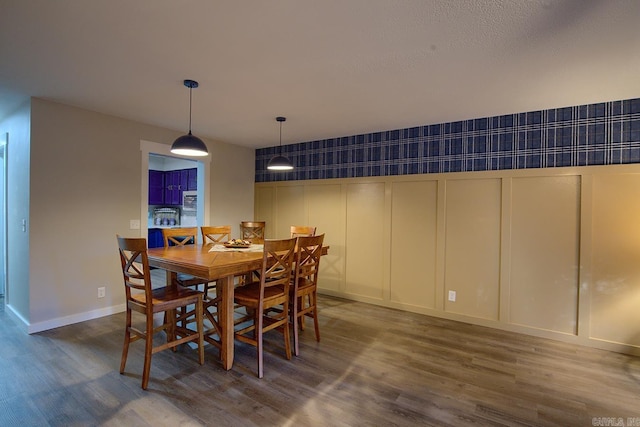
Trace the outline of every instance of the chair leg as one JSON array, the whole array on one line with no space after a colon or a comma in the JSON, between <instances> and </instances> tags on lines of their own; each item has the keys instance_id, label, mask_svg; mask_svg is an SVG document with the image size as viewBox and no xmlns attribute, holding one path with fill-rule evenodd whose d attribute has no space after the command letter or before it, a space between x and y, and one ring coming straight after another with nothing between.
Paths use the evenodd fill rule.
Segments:
<instances>
[{"instance_id":1,"label":"chair leg","mask_svg":"<svg viewBox=\"0 0 640 427\"><path fill-rule=\"evenodd\" d=\"M298 319L298 309L299 311L298 303L299 299L294 297L293 311L291 314L292 324L294 339L294 354L299 357L299 342Z\"/></svg>"},{"instance_id":2,"label":"chair leg","mask_svg":"<svg viewBox=\"0 0 640 427\"><path fill-rule=\"evenodd\" d=\"M153 316L147 317L146 328L145 349L145 353L143 369L142 385L142 389L146 390L148 385L150 373L151 360L152 356L153 344Z\"/></svg>"},{"instance_id":3,"label":"chair leg","mask_svg":"<svg viewBox=\"0 0 640 427\"><path fill-rule=\"evenodd\" d=\"M317 304L317 295L314 291L314 293L310 295L311 303L313 308L313 312L312 310L314 324L316 340L318 343L320 340L320 336L318 319Z\"/></svg>"},{"instance_id":4,"label":"chair leg","mask_svg":"<svg viewBox=\"0 0 640 427\"><path fill-rule=\"evenodd\" d=\"M125 334L122 354L120 368L120 374L123 374L125 369L130 341L131 334L130 330L131 326L131 310L127 307L126 313L126 317Z\"/></svg>"},{"instance_id":5,"label":"chair leg","mask_svg":"<svg viewBox=\"0 0 640 427\"><path fill-rule=\"evenodd\" d=\"M175 331L177 311L176 309L166 310L164 315L165 319L165 324L166 330L165 330L167 337L167 342L175 341L176 337L176 329ZM178 347L174 346L171 348L173 352L177 352L177 348Z\"/></svg>"},{"instance_id":6,"label":"chair leg","mask_svg":"<svg viewBox=\"0 0 640 427\"><path fill-rule=\"evenodd\" d=\"M195 312L196 310L196 326L198 337L197 346L198 344L199 361L200 365L204 365L204 349L203 328L204 330L203 321L203 307L202 296L200 296L196 305Z\"/></svg>"},{"instance_id":7,"label":"chair leg","mask_svg":"<svg viewBox=\"0 0 640 427\"><path fill-rule=\"evenodd\" d=\"M256 326L254 330L255 337L256 341L257 354L258 364L258 377L263 379L263 314L262 309L255 309L255 316L256 316L254 321Z\"/></svg>"},{"instance_id":8,"label":"chair leg","mask_svg":"<svg viewBox=\"0 0 640 427\"><path fill-rule=\"evenodd\" d=\"M299 304L299 311L303 310L305 307L305 296L301 296L303 297L299 297L298 306ZM300 316L300 330L304 331L305 329L305 318L304 316Z\"/></svg>"},{"instance_id":9,"label":"chair leg","mask_svg":"<svg viewBox=\"0 0 640 427\"><path fill-rule=\"evenodd\" d=\"M285 352L287 360L290 360L292 352L291 353L290 333L288 317L288 301L283 306L283 317L288 320L283 324L283 331L285 347Z\"/></svg>"}]
</instances>

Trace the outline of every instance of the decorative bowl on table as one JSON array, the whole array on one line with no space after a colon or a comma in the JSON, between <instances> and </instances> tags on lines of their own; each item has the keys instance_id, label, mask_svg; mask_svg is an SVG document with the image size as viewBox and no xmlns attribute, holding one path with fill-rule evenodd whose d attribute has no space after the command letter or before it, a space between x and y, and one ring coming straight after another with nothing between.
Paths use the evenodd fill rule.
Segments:
<instances>
[{"instance_id":1,"label":"decorative bowl on table","mask_svg":"<svg viewBox=\"0 0 640 427\"><path fill-rule=\"evenodd\" d=\"M251 246L251 242L247 240L237 239L232 239L222 244L227 248L248 248Z\"/></svg>"}]
</instances>

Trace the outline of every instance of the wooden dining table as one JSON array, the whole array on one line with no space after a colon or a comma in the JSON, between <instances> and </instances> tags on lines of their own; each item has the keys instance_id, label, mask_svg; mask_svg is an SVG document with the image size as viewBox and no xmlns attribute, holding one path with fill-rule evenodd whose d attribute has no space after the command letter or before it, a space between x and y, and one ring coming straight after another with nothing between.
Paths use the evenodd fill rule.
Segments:
<instances>
[{"instance_id":1,"label":"wooden dining table","mask_svg":"<svg viewBox=\"0 0 640 427\"><path fill-rule=\"evenodd\" d=\"M217 317L220 330L219 337L222 366L226 371L232 368L234 356L234 277L262 268L263 251L211 251L213 244L204 244L173 246L166 248L148 248L148 257L150 266L166 270L167 274L167 286L176 286L176 273L188 274L205 280L209 282L216 282L216 292L220 300L217 305ZM323 247L323 255L327 255L328 247Z\"/></svg>"}]
</instances>

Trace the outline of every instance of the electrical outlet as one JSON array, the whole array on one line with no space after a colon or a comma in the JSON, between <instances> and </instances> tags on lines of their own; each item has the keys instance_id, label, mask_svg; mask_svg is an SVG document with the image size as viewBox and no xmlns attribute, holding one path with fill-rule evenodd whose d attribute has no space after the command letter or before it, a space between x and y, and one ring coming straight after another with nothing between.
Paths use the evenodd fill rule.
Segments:
<instances>
[{"instance_id":1,"label":"electrical outlet","mask_svg":"<svg viewBox=\"0 0 640 427\"><path fill-rule=\"evenodd\" d=\"M98 291L98 298L104 298L106 293L106 288L104 287L99 287L97 291Z\"/></svg>"},{"instance_id":2,"label":"electrical outlet","mask_svg":"<svg viewBox=\"0 0 640 427\"><path fill-rule=\"evenodd\" d=\"M140 229L140 220L130 220L130 229Z\"/></svg>"},{"instance_id":3,"label":"electrical outlet","mask_svg":"<svg viewBox=\"0 0 640 427\"><path fill-rule=\"evenodd\" d=\"M452 302L455 302L456 300L456 291L452 290L449 290L448 293L448 300Z\"/></svg>"}]
</instances>

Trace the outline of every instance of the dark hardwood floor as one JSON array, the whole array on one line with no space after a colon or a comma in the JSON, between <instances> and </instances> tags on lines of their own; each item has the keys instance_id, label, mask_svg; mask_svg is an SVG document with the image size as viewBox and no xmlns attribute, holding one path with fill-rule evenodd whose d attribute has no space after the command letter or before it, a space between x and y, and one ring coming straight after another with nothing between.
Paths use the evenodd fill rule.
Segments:
<instances>
[{"instance_id":1,"label":"dark hardwood floor","mask_svg":"<svg viewBox=\"0 0 640 427\"><path fill-rule=\"evenodd\" d=\"M98 425L157 426L161 425L268 426L409 426L417 425L450 426L482 425L533 426L589 426L622 420L640 423L640 358L548 340L321 296L321 343L315 343L312 327L301 333L301 356L286 361L279 333L267 338L264 379L257 379L254 348L236 342L236 359L232 371L221 370L214 347L207 347L205 366L199 366L195 350L184 346L176 353L165 351L154 355L148 391L140 389L143 343L132 343L125 376L118 373L123 336L124 313L28 336L20 331L8 313L0 310L0 426L75 426Z\"/></svg>"}]
</instances>

